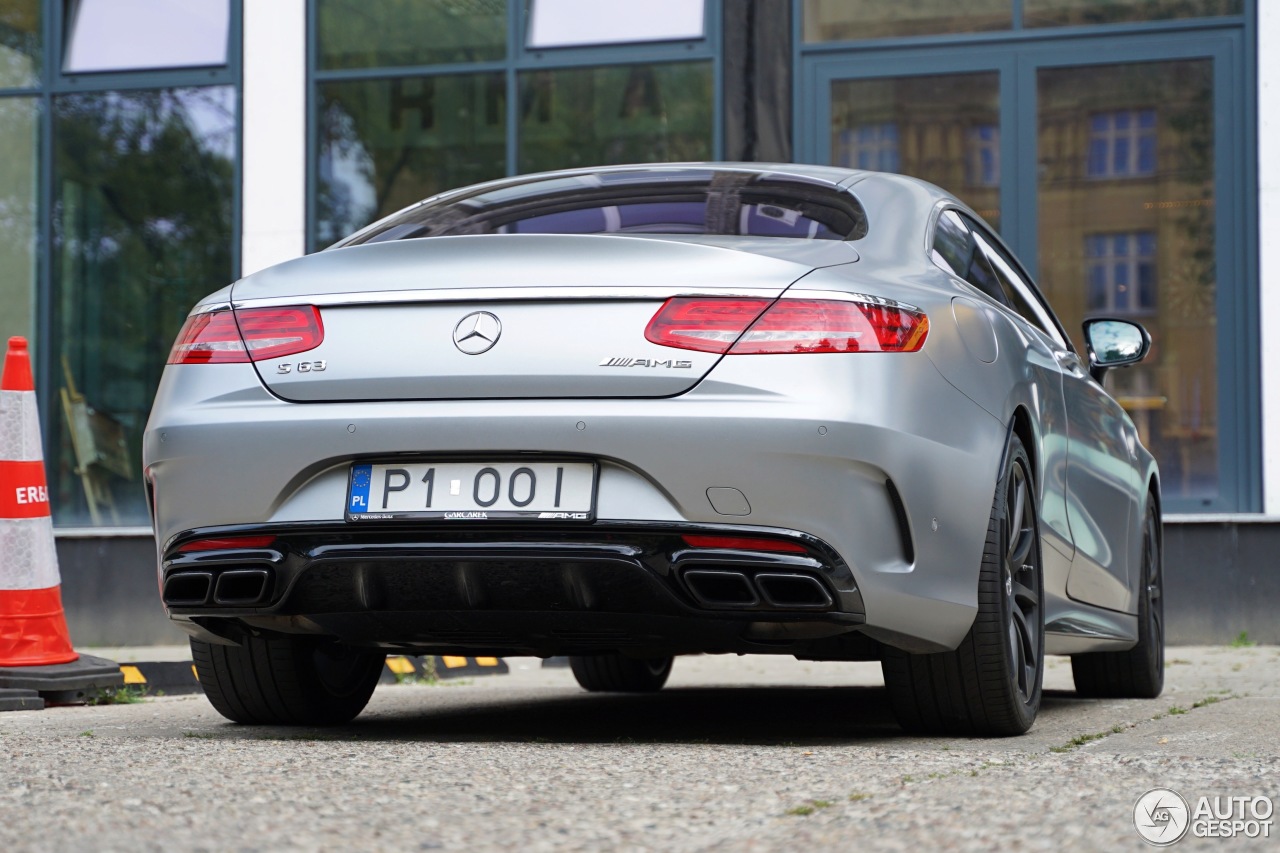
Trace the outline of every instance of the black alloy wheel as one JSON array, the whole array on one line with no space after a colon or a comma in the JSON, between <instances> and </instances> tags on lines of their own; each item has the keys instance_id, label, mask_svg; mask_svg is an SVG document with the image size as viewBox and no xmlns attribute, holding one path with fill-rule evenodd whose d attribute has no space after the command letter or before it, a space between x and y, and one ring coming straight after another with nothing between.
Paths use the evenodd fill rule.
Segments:
<instances>
[{"instance_id":1,"label":"black alloy wheel","mask_svg":"<svg viewBox=\"0 0 1280 853\"><path fill-rule=\"evenodd\" d=\"M978 580L978 607L973 626L955 651L917 655L885 646L881 665L892 709L902 727L912 733L1003 736L1022 734L1033 724L1041 702L1044 660L1043 570L1037 498L1029 458L1019 438L1012 434L996 490Z\"/></svg>"},{"instance_id":2,"label":"black alloy wheel","mask_svg":"<svg viewBox=\"0 0 1280 853\"><path fill-rule=\"evenodd\" d=\"M1163 691L1165 638L1161 531L1159 514L1154 493L1148 496L1148 504L1144 517L1137 618L1138 640L1134 647L1126 651L1080 654L1072 656L1072 672L1077 692L1080 696L1106 698L1156 698Z\"/></svg>"}]
</instances>

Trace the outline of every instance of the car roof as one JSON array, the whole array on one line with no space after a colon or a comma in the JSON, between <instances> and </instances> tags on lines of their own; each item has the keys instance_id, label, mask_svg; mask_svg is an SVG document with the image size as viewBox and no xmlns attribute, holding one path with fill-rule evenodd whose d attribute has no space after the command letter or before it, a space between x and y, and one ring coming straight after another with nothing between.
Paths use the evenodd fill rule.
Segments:
<instances>
[{"instance_id":1,"label":"car roof","mask_svg":"<svg viewBox=\"0 0 1280 853\"><path fill-rule=\"evenodd\" d=\"M364 233L379 226L382 222L424 205L445 202L456 196L478 197L488 193L525 185L568 178L625 173L648 173L656 177L701 172L734 172L764 177L791 178L849 192L865 206L873 228L877 219L886 226L885 214L909 231L928 221L932 208L944 201L964 207L955 197L928 182L902 175L815 164L703 161L624 164L548 171L511 176L456 188L428 197L359 230L336 243L335 247L359 242Z\"/></svg>"}]
</instances>

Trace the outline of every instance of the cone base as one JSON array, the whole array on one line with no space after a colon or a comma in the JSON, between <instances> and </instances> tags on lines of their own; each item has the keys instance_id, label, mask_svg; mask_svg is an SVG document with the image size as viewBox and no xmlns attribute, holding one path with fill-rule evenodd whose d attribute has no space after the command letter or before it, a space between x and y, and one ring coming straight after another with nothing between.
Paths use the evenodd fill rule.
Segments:
<instances>
[{"instance_id":1,"label":"cone base","mask_svg":"<svg viewBox=\"0 0 1280 853\"><path fill-rule=\"evenodd\" d=\"M117 662L89 655L81 655L75 662L48 666L0 667L0 688L4 688L37 691L46 702L53 704L67 704L85 701L95 691L123 686L124 678Z\"/></svg>"},{"instance_id":2,"label":"cone base","mask_svg":"<svg viewBox=\"0 0 1280 853\"><path fill-rule=\"evenodd\" d=\"M60 586L50 588L23 590L0 590L0 667L46 666L72 663L79 657L72 647L60 599Z\"/></svg>"}]
</instances>

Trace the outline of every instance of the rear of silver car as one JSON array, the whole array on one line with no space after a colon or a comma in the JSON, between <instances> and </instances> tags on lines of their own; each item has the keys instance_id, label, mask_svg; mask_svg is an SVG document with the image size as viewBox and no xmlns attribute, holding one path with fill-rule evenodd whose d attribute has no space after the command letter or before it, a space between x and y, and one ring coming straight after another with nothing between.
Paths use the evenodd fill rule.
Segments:
<instances>
[{"instance_id":1,"label":"rear of silver car","mask_svg":"<svg viewBox=\"0 0 1280 853\"><path fill-rule=\"evenodd\" d=\"M473 654L776 652L819 657L875 657L876 639L919 651L953 647L973 622L976 568L1003 428L945 381L919 347L913 351L715 353L654 343L656 317L700 302L763 311L845 302L854 312L896 308L882 297L847 292L858 256L847 243L831 242L799 260L766 239L506 235L412 240L339 249L267 270L198 305L165 373L146 434L145 461L160 552L160 583L169 613L198 639L217 642L257 631L312 634L370 648ZM947 526L921 531L917 519L946 516ZM969 418L987 428L955 428Z\"/></svg>"}]
</instances>

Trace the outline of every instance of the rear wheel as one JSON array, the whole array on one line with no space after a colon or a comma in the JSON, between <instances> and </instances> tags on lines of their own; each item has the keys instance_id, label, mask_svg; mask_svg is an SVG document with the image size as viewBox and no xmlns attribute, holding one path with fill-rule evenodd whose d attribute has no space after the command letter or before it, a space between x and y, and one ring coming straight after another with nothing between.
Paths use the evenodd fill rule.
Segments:
<instances>
[{"instance_id":1,"label":"rear wheel","mask_svg":"<svg viewBox=\"0 0 1280 853\"><path fill-rule=\"evenodd\" d=\"M381 674L385 655L346 647L336 643L296 637L250 638L237 648L191 640L194 663L204 692L219 713L237 723L273 725L333 725L349 722L361 712L369 700Z\"/></svg>"},{"instance_id":2,"label":"rear wheel","mask_svg":"<svg viewBox=\"0 0 1280 853\"><path fill-rule=\"evenodd\" d=\"M904 729L914 733L973 735L1013 735L1025 733L1034 722L1041 700L1044 658L1043 579L1037 506L1028 457L1020 440L1015 435L1011 440L993 504L979 577L978 612L972 628L955 651L932 654L912 654L886 647L881 665L894 714Z\"/></svg>"},{"instance_id":3,"label":"rear wheel","mask_svg":"<svg viewBox=\"0 0 1280 853\"><path fill-rule=\"evenodd\" d=\"M591 692L653 692L662 688L669 676L674 658L669 656L665 657L638 659L615 654L588 656L570 656L571 670L580 686Z\"/></svg>"},{"instance_id":4,"label":"rear wheel","mask_svg":"<svg viewBox=\"0 0 1280 853\"><path fill-rule=\"evenodd\" d=\"M1138 621L1139 641L1128 651L1081 654L1072 656L1072 671L1077 694L1088 697L1131 698L1155 698L1162 692L1164 671L1164 622L1162 590L1162 564L1157 513L1153 501L1149 500L1143 528L1142 575L1143 583L1140 591Z\"/></svg>"}]
</instances>

